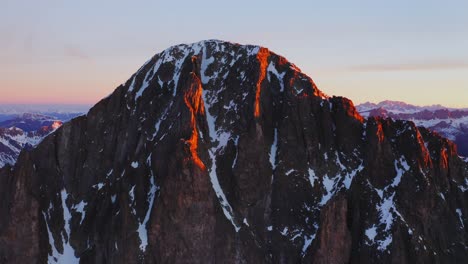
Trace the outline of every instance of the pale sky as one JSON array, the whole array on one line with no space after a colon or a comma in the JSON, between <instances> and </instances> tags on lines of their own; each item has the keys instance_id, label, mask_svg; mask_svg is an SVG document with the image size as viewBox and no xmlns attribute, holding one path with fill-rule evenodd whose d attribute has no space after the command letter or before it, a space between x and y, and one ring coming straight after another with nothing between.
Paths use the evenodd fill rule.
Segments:
<instances>
[{"instance_id":1,"label":"pale sky","mask_svg":"<svg viewBox=\"0 0 468 264\"><path fill-rule=\"evenodd\" d=\"M284 56L312 77L321 90L327 94L345 96L357 103L368 101L376 102L387 99L400 100L419 105L438 104L454 107L468 107L468 1L464 0L421 0L310 1L245 1L118 1L0 0L0 103L56 103L93 104L110 93L121 83L125 82L148 58L172 45L214 38L245 44L258 44Z\"/></svg>"}]
</instances>

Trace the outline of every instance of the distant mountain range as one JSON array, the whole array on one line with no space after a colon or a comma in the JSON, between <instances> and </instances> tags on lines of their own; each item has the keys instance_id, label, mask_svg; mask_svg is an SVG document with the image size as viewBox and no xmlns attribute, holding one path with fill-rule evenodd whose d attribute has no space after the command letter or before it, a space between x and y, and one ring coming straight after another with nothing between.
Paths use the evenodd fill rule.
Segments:
<instances>
[{"instance_id":1,"label":"distant mountain range","mask_svg":"<svg viewBox=\"0 0 468 264\"><path fill-rule=\"evenodd\" d=\"M7 114L0 114L0 168L8 164L13 165L16 161L22 149L28 149L34 147L45 137L60 127L65 122L84 113L80 112L73 112L59 111L51 113L47 115L44 113L20 113L19 111L13 114L16 110L2 111L3 113L7 112Z\"/></svg>"},{"instance_id":2,"label":"distant mountain range","mask_svg":"<svg viewBox=\"0 0 468 264\"><path fill-rule=\"evenodd\" d=\"M64 120L53 116L48 116L41 114L30 113L27 113L17 116L16 116L11 119L0 122L0 127L5 128L18 128L26 132L31 132L40 129L45 126L52 126L58 122L56 121L60 121Z\"/></svg>"},{"instance_id":3,"label":"distant mountain range","mask_svg":"<svg viewBox=\"0 0 468 264\"><path fill-rule=\"evenodd\" d=\"M77 116L81 115L89 110L89 105L35 105L13 104L0 104L0 122L9 120L14 119L25 114L38 114L50 117L54 119L63 121L67 121Z\"/></svg>"},{"instance_id":4,"label":"distant mountain range","mask_svg":"<svg viewBox=\"0 0 468 264\"><path fill-rule=\"evenodd\" d=\"M413 121L418 126L422 126L438 133L455 142L461 155L468 157L468 108L458 109L445 107L441 105L423 106L417 106L397 101L384 101L377 104L369 102L355 106L363 117L374 117L378 116L383 117L389 117L394 119L407 120Z\"/></svg>"}]
</instances>

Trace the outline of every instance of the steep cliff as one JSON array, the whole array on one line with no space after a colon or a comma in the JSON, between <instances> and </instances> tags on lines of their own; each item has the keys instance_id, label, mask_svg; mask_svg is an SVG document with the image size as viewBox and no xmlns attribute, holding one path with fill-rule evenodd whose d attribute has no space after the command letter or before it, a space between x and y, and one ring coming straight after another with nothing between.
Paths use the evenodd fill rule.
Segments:
<instances>
[{"instance_id":1,"label":"steep cliff","mask_svg":"<svg viewBox=\"0 0 468 264\"><path fill-rule=\"evenodd\" d=\"M0 170L0 263L312 263L462 263L468 258L468 203L468 165L459 158L453 143L426 130L419 130L413 123L376 118L363 119L349 100L339 97L328 97L318 90L312 80L284 58L264 48L211 40L188 45L174 46L154 56L112 94L95 105L88 114L65 124L33 150L22 152L16 165Z\"/></svg>"}]
</instances>

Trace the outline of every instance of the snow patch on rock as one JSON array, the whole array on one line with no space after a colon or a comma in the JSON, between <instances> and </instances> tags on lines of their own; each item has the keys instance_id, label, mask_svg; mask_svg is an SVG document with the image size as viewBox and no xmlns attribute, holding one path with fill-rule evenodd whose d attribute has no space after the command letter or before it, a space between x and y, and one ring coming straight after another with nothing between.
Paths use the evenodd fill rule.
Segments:
<instances>
[{"instance_id":1,"label":"snow patch on rock","mask_svg":"<svg viewBox=\"0 0 468 264\"><path fill-rule=\"evenodd\" d=\"M275 170L276 166L277 145L278 143L278 133L277 128L275 128L274 133L274 137L273 142L271 146L269 157L269 160L273 170Z\"/></svg>"},{"instance_id":2,"label":"snow patch on rock","mask_svg":"<svg viewBox=\"0 0 468 264\"><path fill-rule=\"evenodd\" d=\"M208 151L211 161L211 168L209 168L209 174L212 185L215 192L219 200L224 213L226 217L232 224L236 232L240 231L240 227L235 221L233 210L228 201L222 189L218 179L217 172L216 158L220 150L224 149L230 137L230 133L225 131L218 131L216 128L216 118L211 115L210 110L211 105L212 101L208 99L208 95L206 90L203 90L202 95L205 106L205 112L207 120L208 125L209 135L211 142L215 145Z\"/></svg>"},{"instance_id":3,"label":"snow patch on rock","mask_svg":"<svg viewBox=\"0 0 468 264\"><path fill-rule=\"evenodd\" d=\"M309 181L313 189L315 181L318 180L317 174L316 176L314 169L310 168L308 170Z\"/></svg>"},{"instance_id":4,"label":"snow patch on rock","mask_svg":"<svg viewBox=\"0 0 468 264\"><path fill-rule=\"evenodd\" d=\"M139 221L139 226L137 230L141 242L140 245L140 251L141 249L144 253L145 252L148 245L148 235L147 224L150 218L154 203L156 195L156 194L159 190L159 187L155 185L153 172L151 169L151 154L147 161L149 167L151 171L150 178L150 189L148 195L147 194L148 207L146 211L145 217L140 223Z\"/></svg>"},{"instance_id":5,"label":"snow patch on rock","mask_svg":"<svg viewBox=\"0 0 468 264\"><path fill-rule=\"evenodd\" d=\"M277 70L275 64L272 62L270 62L267 68L267 76L269 83L271 80L271 75L273 75L278 79L280 86L280 92L283 92L284 90L284 82L283 80L286 73L287 72L284 72L280 74Z\"/></svg>"},{"instance_id":6,"label":"snow patch on rock","mask_svg":"<svg viewBox=\"0 0 468 264\"><path fill-rule=\"evenodd\" d=\"M63 229L61 233L62 247L63 251L59 252L55 246L55 242L54 238L49 226L49 222L51 221L51 216L50 211L52 208L52 204L50 205L47 213L43 213L48 233L49 243L52 250L52 255L49 254L48 259L48 263L62 263L79 264L80 260L75 254L75 250L73 248L70 243L70 238L71 232L70 227L70 223L72 216L68 207L66 204L66 199L69 197L67 192L64 188L60 193L61 198L61 202L63 217L64 224Z\"/></svg>"},{"instance_id":7,"label":"snow patch on rock","mask_svg":"<svg viewBox=\"0 0 468 264\"><path fill-rule=\"evenodd\" d=\"M456 209L456 212L459 218L462 228L464 228L463 214L462 213L461 209Z\"/></svg>"}]
</instances>

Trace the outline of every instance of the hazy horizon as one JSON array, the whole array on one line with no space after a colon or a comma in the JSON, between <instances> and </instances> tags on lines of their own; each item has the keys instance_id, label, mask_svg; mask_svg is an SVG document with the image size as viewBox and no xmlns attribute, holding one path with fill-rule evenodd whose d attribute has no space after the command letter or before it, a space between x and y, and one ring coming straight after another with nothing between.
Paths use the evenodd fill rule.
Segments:
<instances>
[{"instance_id":1,"label":"hazy horizon","mask_svg":"<svg viewBox=\"0 0 468 264\"><path fill-rule=\"evenodd\" d=\"M93 105L91 104L53 104L55 103L49 104L45 103L35 104L28 104L20 103L16 104L8 103L0 103L0 114L6 114L10 112L18 112L25 113L30 112L34 113L36 112L40 113L49 112L70 112L83 113L88 111Z\"/></svg>"},{"instance_id":2,"label":"hazy horizon","mask_svg":"<svg viewBox=\"0 0 468 264\"><path fill-rule=\"evenodd\" d=\"M105 98L101 98L94 103L36 103L2 103L0 100L0 111L10 107L13 109L22 110L20 109L30 109L23 112L32 111L30 112L39 111L50 111L63 110L70 111L85 112L87 111L101 100ZM377 104L387 101L401 102L416 106L423 107L437 106L438 105L448 108L464 109L468 109L468 107L454 107L441 104L416 104L409 102L398 100L384 100L380 101L366 101L358 103L353 101L354 104L357 105L368 103L372 103Z\"/></svg>"},{"instance_id":3,"label":"hazy horizon","mask_svg":"<svg viewBox=\"0 0 468 264\"><path fill-rule=\"evenodd\" d=\"M37 110L44 111L44 109L49 109L51 112L53 109L58 110L63 110L82 109L78 111L88 110L104 98L102 98L93 103L81 103L83 104L75 103L20 103L2 103L0 100L0 110L10 107L18 109L26 109L28 108L33 110L31 111ZM394 100L386 99L388 100L376 101L368 101L356 103L353 99L353 103L356 105L368 103L378 104L387 101L402 102L411 105L423 107L436 106L438 105L449 108L455 108L464 109L468 107L454 107L441 104L416 104L409 102L398 100ZM334 96L340 96L339 94Z\"/></svg>"}]
</instances>

